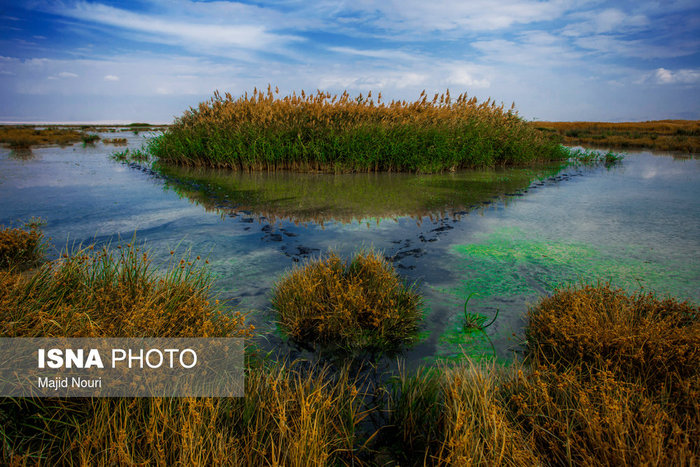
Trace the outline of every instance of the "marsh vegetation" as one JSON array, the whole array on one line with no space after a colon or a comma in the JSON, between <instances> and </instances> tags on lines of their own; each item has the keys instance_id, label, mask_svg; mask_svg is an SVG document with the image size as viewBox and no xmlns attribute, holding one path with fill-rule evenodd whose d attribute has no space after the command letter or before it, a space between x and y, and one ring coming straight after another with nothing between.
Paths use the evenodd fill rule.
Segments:
<instances>
[{"instance_id":1,"label":"marsh vegetation","mask_svg":"<svg viewBox=\"0 0 700 467\"><path fill-rule=\"evenodd\" d=\"M694 120L660 120L658 121L611 123L607 122L555 122L535 121L530 124L541 131L559 135L565 145L579 145L597 148L601 147L622 149L631 148L647 148L662 151L678 151L688 153L700 153L700 121Z\"/></svg>"},{"instance_id":2,"label":"marsh vegetation","mask_svg":"<svg viewBox=\"0 0 700 467\"><path fill-rule=\"evenodd\" d=\"M503 166L566 159L569 153L551 136L535 129L517 115L512 108L508 110L490 100L480 102L463 94L453 98L448 91L431 99L423 92L415 102L397 101L383 102L381 94L352 97L346 92L334 96L322 91L281 97L268 86L267 92L255 90L238 98L217 93L209 100L185 112L164 133L149 143L148 151L162 163L193 166L220 167L242 170L280 170L350 172L390 171L435 172L465 168Z\"/></svg>"},{"instance_id":3,"label":"marsh vegetation","mask_svg":"<svg viewBox=\"0 0 700 467\"><path fill-rule=\"evenodd\" d=\"M353 464L450 465L470 463L497 465L556 465L585 463L681 465L694 463L700 455L698 390L700 386L700 308L669 298L661 300L649 293L627 294L606 284L558 290L529 311L527 361L503 367L464 360L411 371L399 370L398 376L376 386L344 366L334 369L324 364L284 363L258 357L249 347L245 397L237 398L4 399L0 403L2 458L6 463L86 463L100 465L122 463L259 465L266 462L293 465L344 465ZM227 310L211 297L209 277L195 258L176 256L161 270L152 269L149 253L134 241L102 250L90 247L73 250L26 276L11 270L0 271L0 325L3 336L251 336L255 329L245 324L244 316ZM390 283L398 287L392 271L381 259L365 252L347 264L332 256L295 271L287 280L314 279L345 298L356 288L342 277L355 273L357 286L367 281L376 295L391 298ZM368 299L344 301L348 312L362 312ZM364 332L342 334L346 340L366 339ZM302 339L323 335L315 324ZM328 331L343 333L341 326Z\"/></svg>"}]
</instances>

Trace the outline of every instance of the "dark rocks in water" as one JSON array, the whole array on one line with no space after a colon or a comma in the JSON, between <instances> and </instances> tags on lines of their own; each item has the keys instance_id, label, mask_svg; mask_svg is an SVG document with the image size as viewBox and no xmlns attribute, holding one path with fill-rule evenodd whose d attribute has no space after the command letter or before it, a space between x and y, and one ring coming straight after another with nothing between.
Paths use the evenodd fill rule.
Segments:
<instances>
[{"instance_id":1,"label":"dark rocks in water","mask_svg":"<svg viewBox=\"0 0 700 467\"><path fill-rule=\"evenodd\" d=\"M396 262L401 260L407 257L413 257L417 258L422 256L426 253L423 249L419 248L415 248L413 249L399 252L392 256L387 258L388 260Z\"/></svg>"},{"instance_id":2,"label":"dark rocks in water","mask_svg":"<svg viewBox=\"0 0 700 467\"><path fill-rule=\"evenodd\" d=\"M284 241L283 240L283 238L281 234L280 234L274 233L276 234L271 234L265 237L271 241L278 242Z\"/></svg>"},{"instance_id":3,"label":"dark rocks in water","mask_svg":"<svg viewBox=\"0 0 700 467\"><path fill-rule=\"evenodd\" d=\"M240 221L244 223L253 223L254 221L255 220L251 217L246 217L248 218L241 218Z\"/></svg>"},{"instance_id":4,"label":"dark rocks in water","mask_svg":"<svg viewBox=\"0 0 700 467\"><path fill-rule=\"evenodd\" d=\"M298 246L296 247L298 256L307 256L312 254L316 252L320 252L320 249L314 248L310 248L302 246Z\"/></svg>"},{"instance_id":5,"label":"dark rocks in water","mask_svg":"<svg viewBox=\"0 0 700 467\"><path fill-rule=\"evenodd\" d=\"M431 230L431 232L443 232L454 228L455 227L446 224Z\"/></svg>"}]
</instances>

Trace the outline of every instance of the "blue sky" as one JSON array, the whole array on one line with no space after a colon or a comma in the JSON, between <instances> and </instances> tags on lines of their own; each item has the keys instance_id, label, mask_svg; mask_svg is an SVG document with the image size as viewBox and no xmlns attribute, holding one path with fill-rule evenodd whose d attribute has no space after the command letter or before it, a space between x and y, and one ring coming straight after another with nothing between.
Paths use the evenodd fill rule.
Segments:
<instances>
[{"instance_id":1,"label":"blue sky","mask_svg":"<svg viewBox=\"0 0 700 467\"><path fill-rule=\"evenodd\" d=\"M482 99L490 97L509 106L513 101L522 117L541 120L640 120L674 118L700 119L700 4L696 1L622 1L618 2L553 0L457 1L397 0L307 1L288 0L243 2L164 0L124 1L37 1L19 2L0 0L0 121L89 122L168 122L218 89L236 95L271 84L284 93L302 89L357 92L380 91L387 98L415 99L423 89L432 92L450 89L452 95L464 92Z\"/></svg>"}]
</instances>

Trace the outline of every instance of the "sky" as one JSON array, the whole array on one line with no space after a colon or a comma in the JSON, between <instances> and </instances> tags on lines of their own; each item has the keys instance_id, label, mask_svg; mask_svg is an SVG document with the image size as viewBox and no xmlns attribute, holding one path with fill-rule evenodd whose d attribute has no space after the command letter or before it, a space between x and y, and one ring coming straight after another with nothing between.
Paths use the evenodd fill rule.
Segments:
<instances>
[{"instance_id":1,"label":"sky","mask_svg":"<svg viewBox=\"0 0 700 467\"><path fill-rule=\"evenodd\" d=\"M533 0L434 0L332 1L293 0L233 2L176 0L112 1L0 1L0 122L131 122L168 123L218 90L236 96L271 84L284 94L299 90L360 93L381 92L385 99L415 100L421 91L462 93L514 106L521 116L529 120L588 121L637 121L663 119L700 119L700 3L696 0L661 1Z\"/></svg>"}]
</instances>

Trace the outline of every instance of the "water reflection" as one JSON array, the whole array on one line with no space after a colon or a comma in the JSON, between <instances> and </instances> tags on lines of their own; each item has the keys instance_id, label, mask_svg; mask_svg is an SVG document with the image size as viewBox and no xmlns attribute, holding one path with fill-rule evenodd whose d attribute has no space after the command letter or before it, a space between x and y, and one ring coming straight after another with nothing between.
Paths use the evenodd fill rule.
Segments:
<instances>
[{"instance_id":1,"label":"water reflection","mask_svg":"<svg viewBox=\"0 0 700 467\"><path fill-rule=\"evenodd\" d=\"M551 165L543 167L531 168L461 171L454 173L426 175L399 173L325 174L305 174L285 172L240 172L217 169L173 167L159 167L157 172L166 178L166 187L204 207L225 214L243 213L263 217L272 222L284 220L293 222L322 224L331 221L347 223L371 218L375 219L396 218L408 216L418 219L449 216L457 218L473 209L500 199L507 203L508 196L522 192L536 180L555 176L561 169L561 165Z\"/></svg>"}]
</instances>

